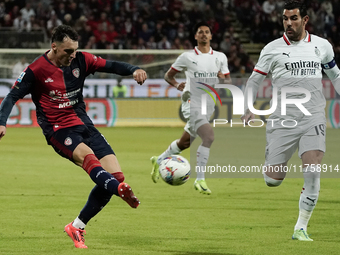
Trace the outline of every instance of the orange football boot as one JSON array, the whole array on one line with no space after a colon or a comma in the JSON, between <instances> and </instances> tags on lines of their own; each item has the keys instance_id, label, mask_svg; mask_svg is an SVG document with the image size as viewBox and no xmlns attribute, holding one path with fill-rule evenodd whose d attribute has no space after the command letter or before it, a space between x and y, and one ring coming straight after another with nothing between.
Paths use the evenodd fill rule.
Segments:
<instances>
[{"instance_id":1,"label":"orange football boot","mask_svg":"<svg viewBox=\"0 0 340 255\"><path fill-rule=\"evenodd\" d=\"M73 241L76 248L80 248L84 249L88 248L84 243L84 234L86 234L86 231L84 230L73 227L72 224L74 222L72 222L65 226L64 230L72 240Z\"/></svg>"},{"instance_id":2,"label":"orange football boot","mask_svg":"<svg viewBox=\"0 0 340 255\"><path fill-rule=\"evenodd\" d=\"M137 197L136 197L132 191L131 186L130 188L129 184L123 182L119 184L118 189L118 193L121 198L125 201L133 208L137 208L140 203L140 202Z\"/></svg>"}]
</instances>

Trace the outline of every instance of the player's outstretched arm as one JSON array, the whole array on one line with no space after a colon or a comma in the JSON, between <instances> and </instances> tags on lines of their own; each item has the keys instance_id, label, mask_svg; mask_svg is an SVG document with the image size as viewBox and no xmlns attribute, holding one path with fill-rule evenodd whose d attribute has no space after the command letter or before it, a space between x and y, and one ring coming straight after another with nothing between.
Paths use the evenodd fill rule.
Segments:
<instances>
[{"instance_id":1,"label":"player's outstretched arm","mask_svg":"<svg viewBox=\"0 0 340 255\"><path fill-rule=\"evenodd\" d=\"M106 60L97 58L95 59L100 59L96 62L93 61L94 58L92 54L87 53L83 53L87 58L87 63L92 63L92 67L89 71L90 73L93 72L97 71L101 72L114 73L123 76L133 75L134 80L139 84L142 85L145 81L147 79L147 75L145 71L139 67L130 64L125 62ZM103 60L105 64L103 67Z\"/></svg>"},{"instance_id":2,"label":"player's outstretched arm","mask_svg":"<svg viewBox=\"0 0 340 255\"><path fill-rule=\"evenodd\" d=\"M147 75L145 71L141 69L138 69L133 72L133 77L136 82L140 85L142 85L145 81L147 79Z\"/></svg>"},{"instance_id":3,"label":"player's outstretched arm","mask_svg":"<svg viewBox=\"0 0 340 255\"><path fill-rule=\"evenodd\" d=\"M0 126L0 141L1 139L6 133L6 127L4 126Z\"/></svg>"},{"instance_id":4,"label":"player's outstretched arm","mask_svg":"<svg viewBox=\"0 0 340 255\"><path fill-rule=\"evenodd\" d=\"M183 91L185 87L185 82L178 83L176 79L174 77L177 73L177 71L171 68L166 72L166 73L164 77L165 81L169 83L171 85L175 87L180 91Z\"/></svg>"}]
</instances>

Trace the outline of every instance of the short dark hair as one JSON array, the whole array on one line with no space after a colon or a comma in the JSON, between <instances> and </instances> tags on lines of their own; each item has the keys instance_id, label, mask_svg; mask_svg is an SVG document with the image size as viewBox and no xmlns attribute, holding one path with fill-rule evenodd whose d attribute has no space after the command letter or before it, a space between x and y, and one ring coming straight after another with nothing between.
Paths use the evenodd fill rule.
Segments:
<instances>
[{"instance_id":1,"label":"short dark hair","mask_svg":"<svg viewBox=\"0 0 340 255\"><path fill-rule=\"evenodd\" d=\"M287 0L284 5L284 9L291 10L295 9L299 9L301 17L305 17L307 14L307 8L303 1L291 0Z\"/></svg>"},{"instance_id":2,"label":"short dark hair","mask_svg":"<svg viewBox=\"0 0 340 255\"><path fill-rule=\"evenodd\" d=\"M61 25L53 29L51 38L51 42L63 42L64 38L69 37L71 40L76 41L78 40L78 35L76 31L71 27L67 25Z\"/></svg>"},{"instance_id":3,"label":"short dark hair","mask_svg":"<svg viewBox=\"0 0 340 255\"><path fill-rule=\"evenodd\" d=\"M202 22L198 22L194 27L193 30L193 34L196 34L199 28L199 27L203 26L207 26L209 29L211 33L212 31L209 24L205 21L200 21Z\"/></svg>"}]
</instances>

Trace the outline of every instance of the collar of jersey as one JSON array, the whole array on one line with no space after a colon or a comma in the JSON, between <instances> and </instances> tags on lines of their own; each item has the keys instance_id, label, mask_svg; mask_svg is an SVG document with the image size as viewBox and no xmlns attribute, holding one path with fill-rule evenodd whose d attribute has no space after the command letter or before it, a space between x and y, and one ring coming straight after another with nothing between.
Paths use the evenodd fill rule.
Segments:
<instances>
[{"instance_id":1,"label":"collar of jersey","mask_svg":"<svg viewBox=\"0 0 340 255\"><path fill-rule=\"evenodd\" d=\"M287 45L295 44L295 45L299 43L300 41L296 42L290 41L287 36L285 32L283 35L283 37L284 41L288 44ZM307 30L306 31L306 35L304 39L302 41L307 42L311 42L311 36Z\"/></svg>"},{"instance_id":2,"label":"collar of jersey","mask_svg":"<svg viewBox=\"0 0 340 255\"><path fill-rule=\"evenodd\" d=\"M209 53L202 53L197 47L196 45L194 49L194 50L197 55L207 54L211 54L212 56L213 52L213 51L211 47L210 48Z\"/></svg>"}]
</instances>

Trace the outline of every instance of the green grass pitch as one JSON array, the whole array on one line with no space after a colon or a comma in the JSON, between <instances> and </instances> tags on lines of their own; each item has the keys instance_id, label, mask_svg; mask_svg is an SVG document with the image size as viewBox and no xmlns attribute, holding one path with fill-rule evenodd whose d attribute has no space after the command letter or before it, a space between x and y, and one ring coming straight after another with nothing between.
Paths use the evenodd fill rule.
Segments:
<instances>
[{"instance_id":1,"label":"green grass pitch","mask_svg":"<svg viewBox=\"0 0 340 255\"><path fill-rule=\"evenodd\" d=\"M214 193L210 196L203 196L193 189L193 177L183 186L173 187L161 181L155 185L151 180L150 175L151 165L149 161L150 156L158 154L167 148L170 142L182 135L183 128L99 128L116 152L126 179L142 203L137 209L132 209L119 198L113 197L110 203L87 226L85 239L89 249L81 250L74 248L72 241L63 231L64 226L76 217L86 201L88 195L94 184L83 170L57 155L46 142L39 128L7 128L7 134L0 142L0 255L23 254L92 254L134 254L204 255L235 254L339 254L339 224L340 198L339 179L322 179L319 200L309 224L308 232L315 241L306 243L290 240L298 213L298 201L303 179L287 178L279 188L267 188L263 179L213 178L208 179L209 186ZM228 141L232 144L237 144L240 140L249 142L245 145L226 147L225 155L238 164L262 163L264 159L265 129L230 128ZM340 138L338 130L327 129L327 152L322 163L339 164L339 150ZM184 151L183 156L190 158L190 151ZM299 164L297 155L290 161Z\"/></svg>"}]
</instances>

